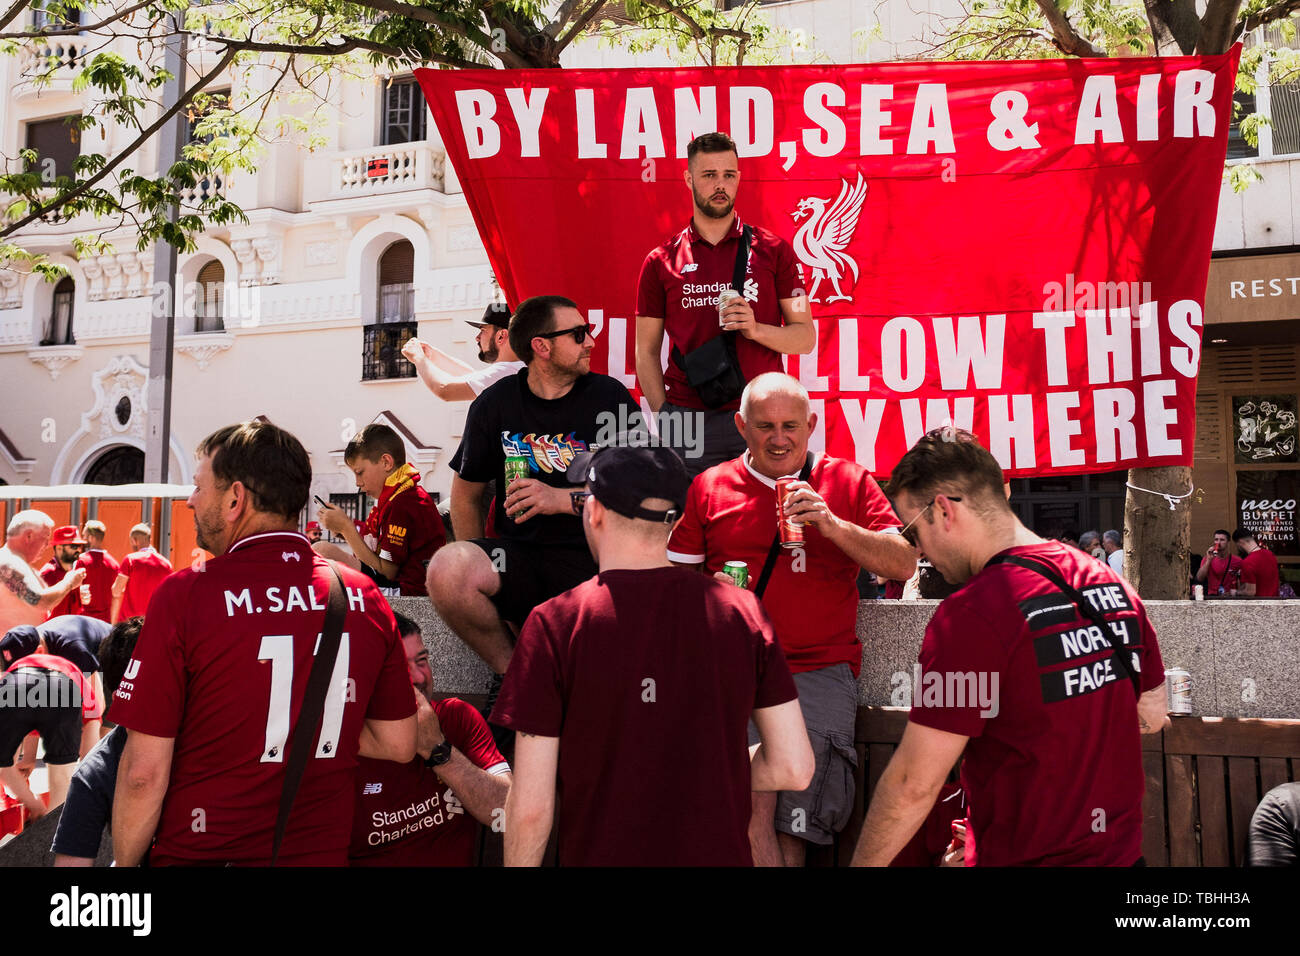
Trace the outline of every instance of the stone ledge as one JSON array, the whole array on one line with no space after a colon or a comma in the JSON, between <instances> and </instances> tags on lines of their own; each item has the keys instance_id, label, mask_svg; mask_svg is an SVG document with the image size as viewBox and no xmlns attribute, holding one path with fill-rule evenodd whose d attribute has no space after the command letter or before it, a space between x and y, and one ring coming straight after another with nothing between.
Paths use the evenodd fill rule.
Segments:
<instances>
[{"instance_id":1,"label":"stone ledge","mask_svg":"<svg viewBox=\"0 0 1300 956\"><path fill-rule=\"evenodd\" d=\"M1167 668L1180 666L1192 673L1194 715L1300 719L1300 601L1199 602L1185 601L1146 601ZM863 663L859 681L859 704L866 706L898 705L895 689L911 676L926 625L939 601L861 601L858 612L858 635L863 644ZM486 691L491 673L446 626L424 598L393 598L393 606L421 624L438 693L480 694Z\"/></svg>"}]
</instances>

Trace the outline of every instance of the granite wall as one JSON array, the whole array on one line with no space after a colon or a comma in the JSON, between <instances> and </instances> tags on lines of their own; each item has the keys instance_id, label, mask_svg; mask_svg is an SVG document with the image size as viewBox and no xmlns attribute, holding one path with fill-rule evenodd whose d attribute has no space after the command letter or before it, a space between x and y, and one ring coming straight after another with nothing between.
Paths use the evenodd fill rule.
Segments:
<instances>
[{"instance_id":1,"label":"granite wall","mask_svg":"<svg viewBox=\"0 0 1300 956\"><path fill-rule=\"evenodd\" d=\"M1146 603L1168 669L1180 665L1191 673L1193 681L1193 713L1204 716L1300 718L1300 601L1152 601ZM863 661L859 684L859 702L864 705L909 705L912 672L926 624L939 601L872 601L859 604L858 633L863 645ZM439 693L484 693L490 675L487 669L450 631L423 598L397 598L394 607L421 623Z\"/></svg>"}]
</instances>

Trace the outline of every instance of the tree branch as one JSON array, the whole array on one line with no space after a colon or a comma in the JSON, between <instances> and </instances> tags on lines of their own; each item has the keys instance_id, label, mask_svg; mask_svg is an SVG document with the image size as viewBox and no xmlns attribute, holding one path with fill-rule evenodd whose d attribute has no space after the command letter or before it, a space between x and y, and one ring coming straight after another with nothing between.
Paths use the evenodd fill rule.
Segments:
<instances>
[{"instance_id":1,"label":"tree branch","mask_svg":"<svg viewBox=\"0 0 1300 956\"><path fill-rule=\"evenodd\" d=\"M1200 22L1201 29L1196 48L1198 54L1209 55L1225 53L1232 44L1242 0L1208 0L1206 11Z\"/></svg>"},{"instance_id":2,"label":"tree branch","mask_svg":"<svg viewBox=\"0 0 1300 956\"><path fill-rule=\"evenodd\" d=\"M398 52L396 47L354 37L343 37L342 42L313 45L306 45L278 42L268 42L212 37L208 39L239 51L329 56L339 56L357 49L364 49L389 54ZM429 58L429 62L438 62L463 68L476 68L481 65L467 60L437 55Z\"/></svg>"},{"instance_id":3,"label":"tree branch","mask_svg":"<svg viewBox=\"0 0 1300 956\"><path fill-rule=\"evenodd\" d=\"M214 67L181 95L175 103L165 109L155 122L143 130L128 147L120 151L95 174L52 202L40 206L24 217L0 231L0 238L10 235L29 223L39 219L51 210L59 208L88 191L105 178L129 156L141 147L178 112L190 102L195 95L204 88L228 66L238 51L229 47Z\"/></svg>"},{"instance_id":4,"label":"tree branch","mask_svg":"<svg viewBox=\"0 0 1300 956\"><path fill-rule=\"evenodd\" d=\"M1300 10L1300 0L1281 0L1271 6L1248 16L1239 22L1232 37L1233 41L1261 26L1286 17L1292 13Z\"/></svg>"},{"instance_id":5,"label":"tree branch","mask_svg":"<svg viewBox=\"0 0 1300 956\"><path fill-rule=\"evenodd\" d=\"M1054 45L1062 52L1068 55L1084 57L1107 57L1106 52L1078 33L1067 17L1054 0L1035 0L1052 30Z\"/></svg>"},{"instance_id":6,"label":"tree branch","mask_svg":"<svg viewBox=\"0 0 1300 956\"><path fill-rule=\"evenodd\" d=\"M142 1L95 24L86 26L78 26L57 30L47 30L0 34L0 39L31 39L72 35L91 33L127 16L136 11L151 4L155 0L140 0ZM0 26L7 25L8 20L0 19ZM25 4L28 0L21 0Z\"/></svg>"},{"instance_id":7,"label":"tree branch","mask_svg":"<svg viewBox=\"0 0 1300 956\"><path fill-rule=\"evenodd\" d=\"M0 17L0 28L8 26L22 11L28 5L28 0L16 0Z\"/></svg>"},{"instance_id":8,"label":"tree branch","mask_svg":"<svg viewBox=\"0 0 1300 956\"><path fill-rule=\"evenodd\" d=\"M590 8L574 20L568 31L557 40L557 53L566 48L590 23L601 11L606 6L606 0L594 0Z\"/></svg>"}]
</instances>

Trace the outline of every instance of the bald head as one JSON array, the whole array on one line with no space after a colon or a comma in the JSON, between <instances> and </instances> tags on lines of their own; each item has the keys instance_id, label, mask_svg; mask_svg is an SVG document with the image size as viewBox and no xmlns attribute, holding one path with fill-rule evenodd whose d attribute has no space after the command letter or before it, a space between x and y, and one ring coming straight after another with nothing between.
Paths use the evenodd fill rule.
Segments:
<instances>
[{"instance_id":1,"label":"bald head","mask_svg":"<svg viewBox=\"0 0 1300 956\"><path fill-rule=\"evenodd\" d=\"M787 374L779 372L767 372L759 375L749 382L742 393L739 413L742 419L749 420L756 403L762 403L773 397L779 397L800 403L805 419L812 413L808 392L798 380Z\"/></svg>"},{"instance_id":2,"label":"bald head","mask_svg":"<svg viewBox=\"0 0 1300 956\"><path fill-rule=\"evenodd\" d=\"M783 373L765 373L750 381L742 395L740 411L735 416L736 426L745 439L751 464L760 474L773 479L799 473L806 461L808 442L818 419L812 412L807 391L796 379Z\"/></svg>"}]
</instances>

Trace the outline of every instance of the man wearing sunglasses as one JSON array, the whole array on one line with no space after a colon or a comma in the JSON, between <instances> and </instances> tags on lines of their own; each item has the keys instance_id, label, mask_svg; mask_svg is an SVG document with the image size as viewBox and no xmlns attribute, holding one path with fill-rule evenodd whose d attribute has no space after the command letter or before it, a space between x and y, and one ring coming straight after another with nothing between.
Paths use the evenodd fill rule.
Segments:
<instances>
[{"instance_id":1,"label":"man wearing sunglasses","mask_svg":"<svg viewBox=\"0 0 1300 956\"><path fill-rule=\"evenodd\" d=\"M638 409L627 389L615 378L590 371L593 331L573 301L560 296L537 296L522 302L509 324L510 343L527 367L487 388L470 406L460 447L452 460L451 513L456 542L436 552L428 573L428 594L442 618L499 676L505 673L513 653L514 637L532 608L596 574L596 566L589 551L565 471L575 458L594 444L605 415L624 422ZM496 479L495 538L484 538L485 514L482 502L485 484ZM506 477L507 459L524 477Z\"/></svg>"},{"instance_id":2,"label":"man wearing sunglasses","mask_svg":"<svg viewBox=\"0 0 1300 956\"><path fill-rule=\"evenodd\" d=\"M967 865L1140 865L1144 779L1140 733L1157 733L1167 725L1163 665L1155 633L1134 590L1106 565L1061 542L1041 539L1022 525L1006 501L1001 465L968 432L949 427L927 434L895 465L888 490L905 525L904 532L950 583L965 585L940 605L926 630L919 657L921 695L914 694L908 726L875 791L854 857L855 865L888 865L925 820L945 779L963 752L962 780L970 807Z\"/></svg>"}]
</instances>

